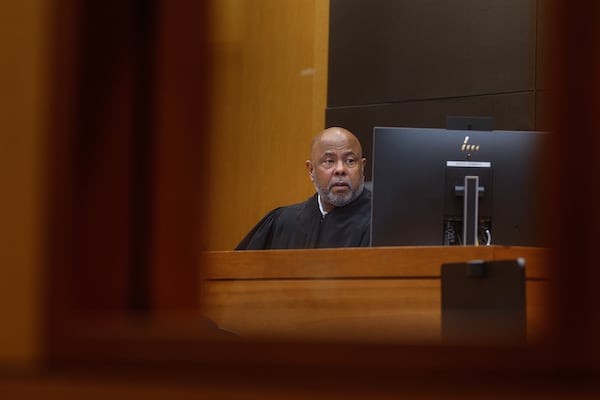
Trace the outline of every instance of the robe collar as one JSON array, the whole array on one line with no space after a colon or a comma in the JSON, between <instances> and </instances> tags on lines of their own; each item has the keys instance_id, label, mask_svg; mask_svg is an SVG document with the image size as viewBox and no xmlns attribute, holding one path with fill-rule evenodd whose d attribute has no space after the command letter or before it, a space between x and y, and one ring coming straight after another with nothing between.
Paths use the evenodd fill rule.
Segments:
<instances>
[{"instance_id":1,"label":"robe collar","mask_svg":"<svg viewBox=\"0 0 600 400\"><path fill-rule=\"evenodd\" d=\"M328 213L329 212L325 211L322 205L321 199L320 195L317 195L317 201L319 209L321 213L322 218L324 218Z\"/></svg>"}]
</instances>

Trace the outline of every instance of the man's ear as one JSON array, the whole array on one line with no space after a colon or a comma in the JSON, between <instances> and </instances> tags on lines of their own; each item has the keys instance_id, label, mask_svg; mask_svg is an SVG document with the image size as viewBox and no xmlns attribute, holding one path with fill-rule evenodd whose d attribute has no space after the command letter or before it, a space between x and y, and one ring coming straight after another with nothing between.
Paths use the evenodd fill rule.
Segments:
<instances>
[{"instance_id":1,"label":"man's ear","mask_svg":"<svg viewBox=\"0 0 600 400\"><path fill-rule=\"evenodd\" d=\"M310 178L313 183L314 181L314 167L311 161L310 160L306 160L305 164Z\"/></svg>"}]
</instances>

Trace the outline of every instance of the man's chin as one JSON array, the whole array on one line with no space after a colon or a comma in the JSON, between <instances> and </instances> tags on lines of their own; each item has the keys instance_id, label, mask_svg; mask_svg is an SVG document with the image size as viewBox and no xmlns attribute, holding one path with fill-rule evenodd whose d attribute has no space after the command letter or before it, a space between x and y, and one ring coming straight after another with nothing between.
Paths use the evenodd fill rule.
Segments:
<instances>
[{"instance_id":1,"label":"man's chin","mask_svg":"<svg viewBox=\"0 0 600 400\"><path fill-rule=\"evenodd\" d=\"M340 193L336 194L331 191L322 190L315 184L317 191L321 198L325 200L330 204L336 207L344 206L350 203L359 196L362 192L364 188L363 184L359 185L358 189L354 192L351 190L345 193Z\"/></svg>"},{"instance_id":2,"label":"man's chin","mask_svg":"<svg viewBox=\"0 0 600 400\"><path fill-rule=\"evenodd\" d=\"M353 194L354 193L350 192L346 194L342 196L343 195L333 195L330 193L327 197L329 202L335 206L338 207L344 206L350 203L353 199Z\"/></svg>"},{"instance_id":3,"label":"man's chin","mask_svg":"<svg viewBox=\"0 0 600 400\"><path fill-rule=\"evenodd\" d=\"M330 191L327 196L327 197L331 204L335 205L337 207L344 206L348 204L361 195L364 189L364 184L360 184L357 190L353 192L351 188L345 192L337 193L337 194Z\"/></svg>"}]
</instances>

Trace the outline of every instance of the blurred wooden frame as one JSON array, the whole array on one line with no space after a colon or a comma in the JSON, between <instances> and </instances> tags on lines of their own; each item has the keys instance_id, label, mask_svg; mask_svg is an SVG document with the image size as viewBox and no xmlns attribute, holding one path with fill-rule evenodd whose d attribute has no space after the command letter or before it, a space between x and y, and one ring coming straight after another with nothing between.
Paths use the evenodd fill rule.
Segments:
<instances>
[{"instance_id":1,"label":"blurred wooden frame","mask_svg":"<svg viewBox=\"0 0 600 400\"><path fill-rule=\"evenodd\" d=\"M600 364L600 347L595 342L600 332L597 255L595 246L596 228L600 223L597 178L600 122L598 118L600 77L600 6L590 2L584 7L570 2L550 2L550 21L558 25L552 55L556 102L550 109L558 145L549 169L556 185L548 206L548 229L557 230L557 283L555 301L550 303L555 325L545 345L522 348L462 348L400 344L223 341L205 334L198 322L198 265L203 262L195 247L203 233L197 222L206 209L199 185L210 186L194 153L211 139L201 134L210 112L207 93L209 48L204 43L209 22L206 2L102 2L107 14L86 20L92 13L81 1L55 1L52 51L51 126L48 166L48 215L46 283L46 367L65 370L166 374L183 378L212 377L226 382L230 377L276 381L301 373L302 378L334 387L352 376L360 376L363 382L378 383L380 389L402 387L415 389L433 375L450 384L467 386L483 376L491 384L537 383L540 376L554 376L561 371L583 370L592 374ZM134 21L142 4L155 5L161 16L160 29L149 34L155 39L146 50L154 53L135 53L136 32L127 22ZM150 100L140 111L131 107L143 100L135 76L154 55L157 61ZM126 20L119 26L124 36L110 37L107 32L84 29L109 23L112 11ZM149 147L140 146L139 126L154 129ZM147 265L142 281L132 281L131 267ZM140 188L130 180L141 166L145 184ZM155 115L155 129L141 123L142 116ZM573 206L585 214L570 213Z\"/></svg>"},{"instance_id":2,"label":"blurred wooden frame","mask_svg":"<svg viewBox=\"0 0 600 400\"><path fill-rule=\"evenodd\" d=\"M46 294L47 355L54 362L67 353L78 327L98 317L119 320L118 325L130 317L149 318L155 311L190 310L196 309L200 212L206 209L206 202L201 193L209 183L198 160L198 150L206 147L205 125L210 115L209 84L210 53L206 39L209 31L207 5L202 2L178 3L159 1L93 2L62 1L54 3L53 14L51 60L50 134L48 164L48 210Z\"/></svg>"}]
</instances>

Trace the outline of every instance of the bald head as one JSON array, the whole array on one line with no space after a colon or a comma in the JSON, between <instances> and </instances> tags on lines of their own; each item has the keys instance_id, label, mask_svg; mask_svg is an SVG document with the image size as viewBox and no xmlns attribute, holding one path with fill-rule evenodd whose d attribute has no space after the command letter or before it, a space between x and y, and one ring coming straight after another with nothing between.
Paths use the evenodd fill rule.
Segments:
<instances>
[{"instance_id":1,"label":"bald head","mask_svg":"<svg viewBox=\"0 0 600 400\"><path fill-rule=\"evenodd\" d=\"M322 131L316 136L313 139L311 143L311 161L315 162L315 152L318 158L322 146L327 146L327 144L331 144L335 145L335 143L341 144L345 144L353 148L356 152L358 158L362 158L362 146L354 134L344 128L338 127L331 127Z\"/></svg>"},{"instance_id":2,"label":"bald head","mask_svg":"<svg viewBox=\"0 0 600 400\"><path fill-rule=\"evenodd\" d=\"M362 156L362 148L359 141L350 131L339 127L330 127L319 133L312 141L310 159L306 163L310 178L320 196L323 205L326 211L330 211L334 208L348 204L362 193L364 185L364 168L366 161Z\"/></svg>"}]
</instances>

